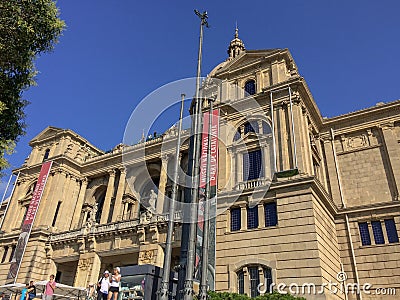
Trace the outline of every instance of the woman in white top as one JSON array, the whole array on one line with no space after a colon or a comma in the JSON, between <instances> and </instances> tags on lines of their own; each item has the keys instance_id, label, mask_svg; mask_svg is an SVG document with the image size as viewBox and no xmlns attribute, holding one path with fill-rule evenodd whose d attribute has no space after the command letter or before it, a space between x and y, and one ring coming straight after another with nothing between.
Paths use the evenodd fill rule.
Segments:
<instances>
[{"instance_id":1,"label":"woman in white top","mask_svg":"<svg viewBox=\"0 0 400 300\"><path fill-rule=\"evenodd\" d=\"M112 296L113 298L113 300L117 300L118 299L119 287L121 279L120 270L120 268L119 267L115 267L113 270L113 275L109 277L110 282L110 286L107 300L110 300Z\"/></svg>"}]
</instances>

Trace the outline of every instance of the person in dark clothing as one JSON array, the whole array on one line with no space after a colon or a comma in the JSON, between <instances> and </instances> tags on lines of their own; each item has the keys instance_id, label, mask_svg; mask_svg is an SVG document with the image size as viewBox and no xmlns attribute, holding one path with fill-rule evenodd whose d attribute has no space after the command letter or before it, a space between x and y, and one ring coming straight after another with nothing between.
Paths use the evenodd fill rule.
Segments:
<instances>
[{"instance_id":1,"label":"person in dark clothing","mask_svg":"<svg viewBox=\"0 0 400 300\"><path fill-rule=\"evenodd\" d=\"M28 287L28 300L31 300L36 297L36 287L34 286L34 282L32 281L30 281L30 283Z\"/></svg>"}]
</instances>

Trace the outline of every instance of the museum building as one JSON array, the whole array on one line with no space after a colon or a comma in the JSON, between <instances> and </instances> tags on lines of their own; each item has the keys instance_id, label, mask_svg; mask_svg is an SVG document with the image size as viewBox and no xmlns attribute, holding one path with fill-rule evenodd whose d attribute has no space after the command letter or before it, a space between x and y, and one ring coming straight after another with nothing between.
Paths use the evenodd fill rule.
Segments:
<instances>
[{"instance_id":1,"label":"museum building","mask_svg":"<svg viewBox=\"0 0 400 300\"><path fill-rule=\"evenodd\" d=\"M209 73L208 78L218 78L218 83L203 87L204 91L216 97L214 107L220 111L217 207L221 213L216 216L215 237L215 290L258 296L257 286L263 282L301 285L311 283L324 292L304 296L308 299L360 299L360 295L333 293L325 285L330 282L341 284L339 274L345 275L346 283L370 284L375 288L395 288L400 294L400 204L399 200L400 178L400 101L385 103L332 118L323 118L304 79L300 74L288 49L246 50L237 32L228 49L228 58ZM45 280L52 272L60 283L82 287L97 281L103 271L112 267L153 266L162 268L167 228L168 199L171 195L172 184L171 171L175 162L177 130L174 126L161 135L145 139L135 145L117 145L112 151L104 152L73 131L49 126L30 141L31 153L22 166L14 171L19 175L2 224L0 235L0 285L5 283L21 229L43 162L51 160L53 163L16 281ZM182 228L178 209L173 239L172 269L179 269ZM146 150L141 158L147 169L136 168L134 159L128 171L123 160L123 152L140 153L144 146ZM179 159L181 169L187 170L190 132L182 131L184 141ZM153 197L155 214L147 214L141 202ZM386 296L363 294L361 299L391 299ZM183 188L179 188L179 200L184 198ZM254 100L258 108L246 105ZM3 203L2 215L7 207Z\"/></svg>"}]
</instances>

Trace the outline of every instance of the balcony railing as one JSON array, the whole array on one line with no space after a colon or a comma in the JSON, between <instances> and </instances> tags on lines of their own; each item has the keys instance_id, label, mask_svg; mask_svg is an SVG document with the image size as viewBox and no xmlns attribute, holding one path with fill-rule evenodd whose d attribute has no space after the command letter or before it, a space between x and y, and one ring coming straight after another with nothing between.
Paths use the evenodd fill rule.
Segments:
<instances>
[{"instance_id":1,"label":"balcony railing","mask_svg":"<svg viewBox=\"0 0 400 300\"><path fill-rule=\"evenodd\" d=\"M79 229L71 231L52 234L50 237L50 242L57 242L59 241L76 239L80 236L87 234L91 234L96 235L127 229L132 229L137 227L140 223L140 219L136 218L135 219L120 221L111 223L103 224L97 224L90 228L83 227ZM148 224L169 221L169 214L167 213L165 214L157 215L153 215L151 219ZM176 222L180 222L182 219L182 212L178 211L174 213L174 218Z\"/></svg>"},{"instance_id":2,"label":"balcony railing","mask_svg":"<svg viewBox=\"0 0 400 300\"><path fill-rule=\"evenodd\" d=\"M237 190L241 190L252 189L263 186L267 185L270 181L269 179L263 178L257 178L259 179L255 179L243 182L239 182L236 187Z\"/></svg>"}]
</instances>

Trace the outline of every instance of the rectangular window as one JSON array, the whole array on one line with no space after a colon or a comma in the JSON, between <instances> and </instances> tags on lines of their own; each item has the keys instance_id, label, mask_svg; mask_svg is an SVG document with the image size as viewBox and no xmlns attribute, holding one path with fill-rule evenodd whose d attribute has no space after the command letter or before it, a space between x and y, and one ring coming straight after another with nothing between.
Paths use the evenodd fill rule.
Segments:
<instances>
[{"instance_id":1,"label":"rectangular window","mask_svg":"<svg viewBox=\"0 0 400 300\"><path fill-rule=\"evenodd\" d=\"M2 263L4 263L6 260L9 248L10 247L6 246L4 248L3 256L1 262Z\"/></svg>"},{"instance_id":2,"label":"rectangular window","mask_svg":"<svg viewBox=\"0 0 400 300\"><path fill-rule=\"evenodd\" d=\"M25 210L23 218L22 217L21 228L23 226L28 210L29 206L28 204L26 207L25 205Z\"/></svg>"},{"instance_id":3,"label":"rectangular window","mask_svg":"<svg viewBox=\"0 0 400 300\"><path fill-rule=\"evenodd\" d=\"M394 219L386 219L385 221L385 225L389 243L395 243L399 242L399 239Z\"/></svg>"},{"instance_id":4,"label":"rectangular window","mask_svg":"<svg viewBox=\"0 0 400 300\"><path fill-rule=\"evenodd\" d=\"M240 294L244 294L244 273L245 272L241 271L238 274L238 293Z\"/></svg>"},{"instance_id":5,"label":"rectangular window","mask_svg":"<svg viewBox=\"0 0 400 300\"><path fill-rule=\"evenodd\" d=\"M270 268L265 268L264 271L264 284L266 285L265 288L268 294L273 292L273 288L272 283L273 283L272 276L272 272Z\"/></svg>"},{"instance_id":6,"label":"rectangular window","mask_svg":"<svg viewBox=\"0 0 400 300\"><path fill-rule=\"evenodd\" d=\"M368 223L366 222L362 222L364 223L359 223L359 228L361 239L362 245L371 245L371 240L368 227Z\"/></svg>"},{"instance_id":7,"label":"rectangular window","mask_svg":"<svg viewBox=\"0 0 400 300\"><path fill-rule=\"evenodd\" d=\"M250 276L250 296L253 298L258 296L259 294L259 293L257 288L260 283L260 281L258 267L252 267L248 268Z\"/></svg>"},{"instance_id":8,"label":"rectangular window","mask_svg":"<svg viewBox=\"0 0 400 300\"><path fill-rule=\"evenodd\" d=\"M15 253L16 247L17 246L13 245L12 248L11 254L10 255L9 262L11 262L13 258Z\"/></svg>"},{"instance_id":9,"label":"rectangular window","mask_svg":"<svg viewBox=\"0 0 400 300\"><path fill-rule=\"evenodd\" d=\"M241 229L241 208L232 208L230 212L231 214L231 231L237 231Z\"/></svg>"},{"instance_id":10,"label":"rectangular window","mask_svg":"<svg viewBox=\"0 0 400 300\"><path fill-rule=\"evenodd\" d=\"M277 213L277 209L275 201L270 203L266 203L264 206L265 220L265 226L267 227L272 226L276 226L278 222Z\"/></svg>"},{"instance_id":11,"label":"rectangular window","mask_svg":"<svg viewBox=\"0 0 400 300\"><path fill-rule=\"evenodd\" d=\"M56 223L60 207L62 202L60 200L57 205L54 217L52 223L52 227L54 227Z\"/></svg>"},{"instance_id":12,"label":"rectangular window","mask_svg":"<svg viewBox=\"0 0 400 300\"><path fill-rule=\"evenodd\" d=\"M248 207L247 210L247 229L250 229L257 228L259 224L258 223L258 206L255 206L251 208Z\"/></svg>"},{"instance_id":13,"label":"rectangular window","mask_svg":"<svg viewBox=\"0 0 400 300\"><path fill-rule=\"evenodd\" d=\"M245 181L257 179L263 176L263 172L262 155L261 149L256 150L248 152L243 154L243 180Z\"/></svg>"},{"instance_id":14,"label":"rectangular window","mask_svg":"<svg viewBox=\"0 0 400 300\"><path fill-rule=\"evenodd\" d=\"M380 221L372 221L371 223L374 237L375 243L376 244L383 244L385 243L381 223Z\"/></svg>"}]
</instances>

